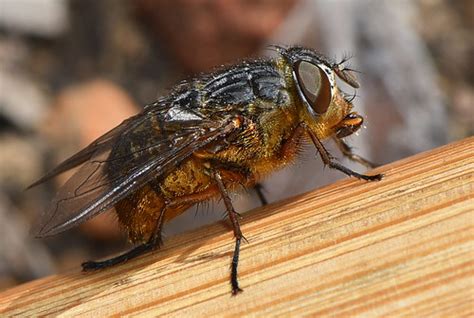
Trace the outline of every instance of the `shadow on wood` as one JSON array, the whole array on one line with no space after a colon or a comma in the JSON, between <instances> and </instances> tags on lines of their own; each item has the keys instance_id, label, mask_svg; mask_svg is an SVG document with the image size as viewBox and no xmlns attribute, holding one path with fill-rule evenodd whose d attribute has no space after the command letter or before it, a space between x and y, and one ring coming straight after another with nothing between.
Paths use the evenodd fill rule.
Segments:
<instances>
[{"instance_id":1,"label":"shadow on wood","mask_svg":"<svg viewBox=\"0 0 474 318\"><path fill-rule=\"evenodd\" d=\"M245 292L231 298L229 280L229 264L233 246L232 233L224 223L219 223L168 239L163 249L116 267L95 273L81 273L78 268L69 273L52 276L16 287L0 294L0 315L26 315L30 316L62 314L68 316L88 315L101 316L116 314L125 315L168 315L191 316L236 315L349 315L366 314L384 316L469 315L473 310L473 284L474 137L376 169L386 175L385 180L369 183L349 178L326 187L247 213L242 221L242 230L250 242L242 246L240 267L240 282Z\"/></svg>"}]
</instances>

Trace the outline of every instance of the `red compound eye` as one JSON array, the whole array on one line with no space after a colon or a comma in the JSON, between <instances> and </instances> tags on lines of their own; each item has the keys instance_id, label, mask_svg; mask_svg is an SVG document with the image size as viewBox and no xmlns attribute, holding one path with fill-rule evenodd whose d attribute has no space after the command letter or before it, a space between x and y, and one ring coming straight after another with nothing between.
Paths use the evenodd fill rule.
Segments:
<instances>
[{"instance_id":1,"label":"red compound eye","mask_svg":"<svg viewBox=\"0 0 474 318\"><path fill-rule=\"evenodd\" d=\"M327 74L318 66L305 61L298 61L295 65L295 71L297 83L304 98L307 103L316 114L324 114L327 110L332 99L331 90L331 85Z\"/></svg>"}]
</instances>

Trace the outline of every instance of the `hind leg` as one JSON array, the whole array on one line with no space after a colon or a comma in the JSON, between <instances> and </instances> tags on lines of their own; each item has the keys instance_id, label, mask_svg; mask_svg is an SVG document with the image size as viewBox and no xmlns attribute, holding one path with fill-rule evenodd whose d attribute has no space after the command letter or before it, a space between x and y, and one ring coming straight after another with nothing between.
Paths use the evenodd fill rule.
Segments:
<instances>
[{"instance_id":1,"label":"hind leg","mask_svg":"<svg viewBox=\"0 0 474 318\"><path fill-rule=\"evenodd\" d=\"M123 254L117 256L103 261L87 261L81 264L83 271L90 271L102 269L122 263L139 256L159 247L162 243L162 239L161 235L166 207L164 205L159 214L154 231L147 242L139 245Z\"/></svg>"}]
</instances>

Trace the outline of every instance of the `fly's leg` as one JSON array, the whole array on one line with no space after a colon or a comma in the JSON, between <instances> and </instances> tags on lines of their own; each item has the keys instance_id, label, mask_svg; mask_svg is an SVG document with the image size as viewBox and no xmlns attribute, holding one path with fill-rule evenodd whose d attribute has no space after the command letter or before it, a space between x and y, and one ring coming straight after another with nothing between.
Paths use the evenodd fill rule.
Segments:
<instances>
[{"instance_id":1,"label":"fly's leg","mask_svg":"<svg viewBox=\"0 0 474 318\"><path fill-rule=\"evenodd\" d=\"M268 202L263 192L263 186L259 183L257 183L253 188L255 191L260 201L262 206L264 206L268 204Z\"/></svg>"},{"instance_id":2,"label":"fly's leg","mask_svg":"<svg viewBox=\"0 0 474 318\"><path fill-rule=\"evenodd\" d=\"M148 241L147 243L139 245L127 252L118 256L102 261L87 261L81 264L83 271L91 271L98 270L116 265L127 261L145 253L153 249L153 247Z\"/></svg>"},{"instance_id":3,"label":"fly's leg","mask_svg":"<svg viewBox=\"0 0 474 318\"><path fill-rule=\"evenodd\" d=\"M215 181L218 187L220 193L226 207L227 212L232 224L235 240L235 246L231 266L231 278L232 294L235 295L242 291L238 283L238 265L240 249L240 246L242 239L245 239L242 234L239 223L238 219L239 215L234 209L230 198L221 176L218 171L212 170L211 174Z\"/></svg>"},{"instance_id":4,"label":"fly's leg","mask_svg":"<svg viewBox=\"0 0 474 318\"><path fill-rule=\"evenodd\" d=\"M333 139L339 149L344 156L351 160L359 163L367 167L368 168L374 168L378 166L378 165L358 155L353 153L352 149L346 142L339 138L335 137L333 137Z\"/></svg>"},{"instance_id":5,"label":"fly's leg","mask_svg":"<svg viewBox=\"0 0 474 318\"><path fill-rule=\"evenodd\" d=\"M308 128L306 129L313 143L317 149L324 164L329 166L330 168L338 170L346 174L347 175L362 179L369 181L378 181L383 178L383 174L371 175L373 176L358 173L334 161L333 157L329 153L319 139L310 129L305 126L302 126Z\"/></svg>"},{"instance_id":6,"label":"fly's leg","mask_svg":"<svg viewBox=\"0 0 474 318\"><path fill-rule=\"evenodd\" d=\"M99 269L115 265L136 257L158 247L161 243L161 233L166 207L178 203L176 202L167 202L162 209L159 214L154 231L147 242L138 246L131 250L123 254L108 260L96 262L92 261L89 261L82 264L83 270L86 271ZM237 116L227 123L223 128L215 131L220 133L212 138L217 138L220 136L224 136L230 133L241 125L244 117Z\"/></svg>"},{"instance_id":7,"label":"fly's leg","mask_svg":"<svg viewBox=\"0 0 474 318\"><path fill-rule=\"evenodd\" d=\"M137 246L129 251L125 253L109 259L102 261L87 261L81 264L83 271L90 271L97 270L116 265L122 263L146 253L159 247L162 243L162 239L161 235L164 218L166 208L166 204L160 212L155 229L147 242L143 244Z\"/></svg>"}]
</instances>

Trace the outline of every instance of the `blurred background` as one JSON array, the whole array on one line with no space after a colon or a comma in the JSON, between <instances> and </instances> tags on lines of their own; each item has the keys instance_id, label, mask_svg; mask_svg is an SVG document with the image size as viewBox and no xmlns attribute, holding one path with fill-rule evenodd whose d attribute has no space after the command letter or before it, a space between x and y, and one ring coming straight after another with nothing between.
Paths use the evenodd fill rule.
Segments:
<instances>
[{"instance_id":1,"label":"blurred background","mask_svg":"<svg viewBox=\"0 0 474 318\"><path fill-rule=\"evenodd\" d=\"M395 1L357 0L161 0L0 0L0 290L46 275L75 268L84 260L99 258L129 248L112 213L106 213L78 228L48 239L35 239L28 234L29 226L51 198L67 175L25 192L27 186L58 163L168 91L178 81L240 59L270 55L267 44L299 44L314 48L336 60L351 55L350 66L360 71L359 80L361 84L355 103L357 111L366 117L366 127L359 134L347 139L357 152L376 162L383 164L472 135L474 130L474 0L399 0ZM344 176L324 168L309 146L297 164L274 175L263 183L266 196L272 202L319 187ZM186 214L169 223L165 230L166 237L222 218L224 209L218 202ZM255 194L250 191L234 195L237 211L243 212L259 205ZM340 160L360 172L366 168ZM334 154L339 155L328 142Z\"/></svg>"}]
</instances>

